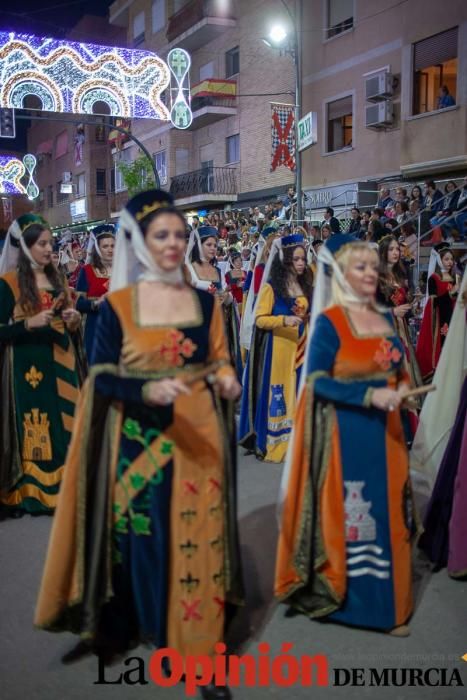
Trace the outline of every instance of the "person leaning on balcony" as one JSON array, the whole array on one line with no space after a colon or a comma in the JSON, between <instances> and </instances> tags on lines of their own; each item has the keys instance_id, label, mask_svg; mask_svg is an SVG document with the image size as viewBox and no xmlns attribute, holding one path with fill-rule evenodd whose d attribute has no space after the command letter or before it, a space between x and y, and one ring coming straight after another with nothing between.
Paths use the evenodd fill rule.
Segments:
<instances>
[{"instance_id":1,"label":"person leaning on balcony","mask_svg":"<svg viewBox=\"0 0 467 700\"><path fill-rule=\"evenodd\" d=\"M453 106L456 104L455 98L451 95L447 86L445 84L439 89L437 105L437 109L441 109Z\"/></svg>"}]
</instances>

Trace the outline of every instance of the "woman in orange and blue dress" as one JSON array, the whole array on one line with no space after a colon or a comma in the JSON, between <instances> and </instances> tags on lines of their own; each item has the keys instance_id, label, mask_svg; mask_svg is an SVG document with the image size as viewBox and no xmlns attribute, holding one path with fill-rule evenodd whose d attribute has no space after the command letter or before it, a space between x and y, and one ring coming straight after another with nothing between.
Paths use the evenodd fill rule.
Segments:
<instances>
[{"instance_id":1,"label":"woman in orange and blue dress","mask_svg":"<svg viewBox=\"0 0 467 700\"><path fill-rule=\"evenodd\" d=\"M313 618L323 617L347 624L389 631L401 637L409 633L406 623L412 612L411 560L412 507L408 458L399 408L408 385L408 376L403 363L404 349L394 327L391 313L380 310L376 303L378 276L378 254L367 244L337 233L321 250L315 298L321 298L322 281L326 279L323 263L332 271L331 305L318 315L307 352L306 379L299 398L292 441L282 484L282 508L275 583L276 596L290 604L290 614L301 612Z\"/></svg>"},{"instance_id":2,"label":"woman in orange and blue dress","mask_svg":"<svg viewBox=\"0 0 467 700\"><path fill-rule=\"evenodd\" d=\"M240 388L229 360L220 305L214 296L186 285L183 274L185 247L185 221L168 193L154 190L136 195L126 206L121 217L110 293L102 304L89 376L78 411L36 613L36 624L52 631L70 630L92 639L99 653L126 650L134 640L146 640L158 647L171 647L184 656L215 653L215 644L222 640L231 605L239 602L242 594L236 522L234 453L232 447L233 405ZM208 698L219 697L214 687L204 689ZM132 278L138 267L142 272L137 280Z\"/></svg>"},{"instance_id":3,"label":"woman in orange and blue dress","mask_svg":"<svg viewBox=\"0 0 467 700\"><path fill-rule=\"evenodd\" d=\"M95 228L91 231L90 240L90 249L88 253L88 262L81 268L76 284L76 290L79 294L77 302L77 310L85 315L84 336L85 348L88 362L90 362L100 306L109 290L109 285L112 266L115 241L115 228L111 225L104 224Z\"/></svg>"}]
</instances>

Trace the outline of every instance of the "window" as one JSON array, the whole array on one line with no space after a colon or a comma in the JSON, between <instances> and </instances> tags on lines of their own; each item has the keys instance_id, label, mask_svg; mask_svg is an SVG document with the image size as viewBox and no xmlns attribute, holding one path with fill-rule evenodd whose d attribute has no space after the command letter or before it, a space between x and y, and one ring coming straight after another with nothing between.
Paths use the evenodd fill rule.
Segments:
<instances>
[{"instance_id":1,"label":"window","mask_svg":"<svg viewBox=\"0 0 467 700\"><path fill-rule=\"evenodd\" d=\"M50 184L47 188L47 207L49 208L53 208L53 186L51 185Z\"/></svg>"},{"instance_id":2,"label":"window","mask_svg":"<svg viewBox=\"0 0 467 700\"><path fill-rule=\"evenodd\" d=\"M326 38L328 39L341 33L347 31L353 27L353 22L354 0L326 0L327 5L326 12Z\"/></svg>"},{"instance_id":3,"label":"window","mask_svg":"<svg viewBox=\"0 0 467 700\"><path fill-rule=\"evenodd\" d=\"M112 170L111 179L111 192L119 192L127 190L122 174L118 167L118 163L122 161L126 163L131 163L131 148L127 148L118 152L113 155L114 166Z\"/></svg>"},{"instance_id":4,"label":"window","mask_svg":"<svg viewBox=\"0 0 467 700\"><path fill-rule=\"evenodd\" d=\"M352 146L353 130L353 99L351 95L327 103L326 108L327 113L326 118L327 129L326 152L332 152L341 150Z\"/></svg>"},{"instance_id":5,"label":"window","mask_svg":"<svg viewBox=\"0 0 467 700\"><path fill-rule=\"evenodd\" d=\"M68 153L68 131L66 130L58 134L55 141L55 159L57 159Z\"/></svg>"},{"instance_id":6,"label":"window","mask_svg":"<svg viewBox=\"0 0 467 700\"><path fill-rule=\"evenodd\" d=\"M106 188L106 169L96 169L96 194L106 194L107 189Z\"/></svg>"},{"instance_id":7,"label":"window","mask_svg":"<svg viewBox=\"0 0 467 700\"><path fill-rule=\"evenodd\" d=\"M215 62L211 61L201 66L199 70L199 78L200 82L207 79L214 77L214 63Z\"/></svg>"},{"instance_id":8,"label":"window","mask_svg":"<svg viewBox=\"0 0 467 700\"><path fill-rule=\"evenodd\" d=\"M133 43L135 46L144 42L145 38L145 14L143 10L133 17Z\"/></svg>"},{"instance_id":9,"label":"window","mask_svg":"<svg viewBox=\"0 0 467 700\"><path fill-rule=\"evenodd\" d=\"M167 175L166 152L165 150L160 152L153 154L154 164L155 162L156 169L158 173L161 185L166 185L168 181Z\"/></svg>"},{"instance_id":10,"label":"window","mask_svg":"<svg viewBox=\"0 0 467 700\"><path fill-rule=\"evenodd\" d=\"M189 149L183 148L175 148L175 174L180 175L189 172Z\"/></svg>"},{"instance_id":11,"label":"window","mask_svg":"<svg viewBox=\"0 0 467 700\"><path fill-rule=\"evenodd\" d=\"M226 138L226 164L233 163L240 161L240 138L239 134L235 134Z\"/></svg>"},{"instance_id":12,"label":"window","mask_svg":"<svg viewBox=\"0 0 467 700\"><path fill-rule=\"evenodd\" d=\"M458 29L457 27L425 39L414 44L413 49L413 115L429 112L455 104L458 66ZM448 94L451 98L440 102L440 88L445 86L448 90Z\"/></svg>"},{"instance_id":13,"label":"window","mask_svg":"<svg viewBox=\"0 0 467 700\"><path fill-rule=\"evenodd\" d=\"M152 32L155 33L163 29L165 26L166 19L165 14L165 6L166 0L153 0L152 5Z\"/></svg>"},{"instance_id":14,"label":"window","mask_svg":"<svg viewBox=\"0 0 467 700\"><path fill-rule=\"evenodd\" d=\"M56 200L57 204L62 204L68 201L69 195L68 193L61 192L62 185L62 181L58 181L56 187Z\"/></svg>"},{"instance_id":15,"label":"window","mask_svg":"<svg viewBox=\"0 0 467 700\"><path fill-rule=\"evenodd\" d=\"M104 125L102 124L98 124L95 128L95 138L96 142L102 143L106 141L106 130Z\"/></svg>"},{"instance_id":16,"label":"window","mask_svg":"<svg viewBox=\"0 0 467 700\"><path fill-rule=\"evenodd\" d=\"M81 197L85 196L86 192L86 184L85 173L81 173L76 176L76 195L77 197Z\"/></svg>"},{"instance_id":17,"label":"window","mask_svg":"<svg viewBox=\"0 0 467 700\"><path fill-rule=\"evenodd\" d=\"M229 78L239 73L239 48L238 46L226 52L225 57L226 60L225 77Z\"/></svg>"}]
</instances>

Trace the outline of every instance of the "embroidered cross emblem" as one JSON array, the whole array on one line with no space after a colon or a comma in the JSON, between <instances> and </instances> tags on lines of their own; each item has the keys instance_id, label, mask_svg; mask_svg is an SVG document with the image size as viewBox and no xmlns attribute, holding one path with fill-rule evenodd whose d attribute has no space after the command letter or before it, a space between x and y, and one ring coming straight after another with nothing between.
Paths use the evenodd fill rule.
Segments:
<instances>
[{"instance_id":1,"label":"embroidered cross emblem","mask_svg":"<svg viewBox=\"0 0 467 700\"><path fill-rule=\"evenodd\" d=\"M195 554L196 553L198 549L198 545L194 543L193 544L189 538L186 542L179 545L180 551L188 557L186 558L191 558L193 554Z\"/></svg>"},{"instance_id":2,"label":"embroidered cross emblem","mask_svg":"<svg viewBox=\"0 0 467 700\"><path fill-rule=\"evenodd\" d=\"M183 621L188 621L192 619L198 621L202 619L201 615L197 610L201 602L201 599L197 599L191 603L183 600L181 602L185 612L183 617Z\"/></svg>"},{"instance_id":3,"label":"embroidered cross emblem","mask_svg":"<svg viewBox=\"0 0 467 700\"><path fill-rule=\"evenodd\" d=\"M183 588L190 593L198 587L200 583L200 579L192 576L191 572L188 572L186 577L179 580Z\"/></svg>"},{"instance_id":4,"label":"embroidered cross emblem","mask_svg":"<svg viewBox=\"0 0 467 700\"><path fill-rule=\"evenodd\" d=\"M199 493L198 486L197 488L196 482L187 480L186 480L182 483L184 483L185 493L188 494L198 495Z\"/></svg>"},{"instance_id":5,"label":"embroidered cross emblem","mask_svg":"<svg viewBox=\"0 0 467 700\"><path fill-rule=\"evenodd\" d=\"M171 330L168 334L167 339L160 347L158 350L165 366L170 367L179 367L183 366L183 359L192 357L197 348L190 338L185 338L184 334L178 330Z\"/></svg>"},{"instance_id":6,"label":"embroidered cross emblem","mask_svg":"<svg viewBox=\"0 0 467 700\"><path fill-rule=\"evenodd\" d=\"M448 324L446 322L440 329L440 334L444 336L448 336L447 335L449 328Z\"/></svg>"},{"instance_id":7,"label":"embroidered cross emblem","mask_svg":"<svg viewBox=\"0 0 467 700\"><path fill-rule=\"evenodd\" d=\"M188 509L188 510L183 511L180 513L182 520L184 520L189 523L190 525L193 519L197 515L197 511Z\"/></svg>"},{"instance_id":8,"label":"embroidered cross emblem","mask_svg":"<svg viewBox=\"0 0 467 700\"><path fill-rule=\"evenodd\" d=\"M221 485L219 481L217 479L210 477L208 482L210 485L210 489L209 487L208 493L212 493L213 491L217 489L217 490L221 491Z\"/></svg>"},{"instance_id":9,"label":"embroidered cross emblem","mask_svg":"<svg viewBox=\"0 0 467 700\"><path fill-rule=\"evenodd\" d=\"M390 370L392 362L396 364L401 360L402 354L389 340L382 339L379 348L374 355L374 361L385 371Z\"/></svg>"}]
</instances>

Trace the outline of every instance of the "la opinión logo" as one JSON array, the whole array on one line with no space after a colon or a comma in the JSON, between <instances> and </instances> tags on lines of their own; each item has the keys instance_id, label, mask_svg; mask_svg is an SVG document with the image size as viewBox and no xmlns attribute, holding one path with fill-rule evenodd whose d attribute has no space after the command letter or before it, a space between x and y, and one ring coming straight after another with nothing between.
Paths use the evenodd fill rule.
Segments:
<instances>
[{"instance_id":1,"label":"la opini\u00f3n logo","mask_svg":"<svg viewBox=\"0 0 467 700\"><path fill-rule=\"evenodd\" d=\"M168 688L184 681L186 695L190 697L194 696L198 687L213 683L219 686L228 685L233 688L242 685L248 687L268 687L272 685L287 688L298 684L305 687L329 685L329 674L328 661L326 655L318 654L313 656L303 655L297 658L290 654L293 644L284 642L281 646L281 654L271 659L270 654L270 645L264 641L258 645L258 658L249 653L241 656L231 655L225 657L226 645L220 642L215 645L216 656L212 657L205 655L182 656L174 648L163 648L156 651L151 655L148 665L148 675L153 683L163 688ZM93 684L112 684L143 685L149 683L146 676L144 659L134 656L126 659L123 664L128 668L112 681L106 678L104 665L99 659L99 677Z\"/></svg>"}]
</instances>

